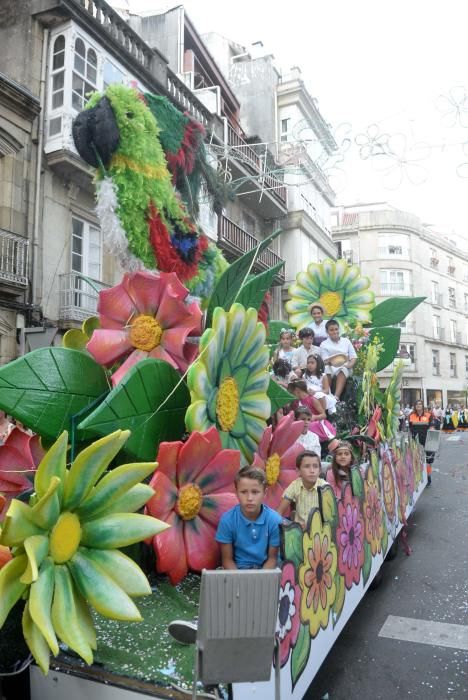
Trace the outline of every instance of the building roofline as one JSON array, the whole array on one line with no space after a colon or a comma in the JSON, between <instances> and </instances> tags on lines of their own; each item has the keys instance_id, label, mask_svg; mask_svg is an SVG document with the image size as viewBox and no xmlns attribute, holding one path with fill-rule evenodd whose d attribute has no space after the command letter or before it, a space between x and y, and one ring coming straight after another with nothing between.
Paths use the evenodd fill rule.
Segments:
<instances>
[{"instance_id":1,"label":"building roofline","mask_svg":"<svg viewBox=\"0 0 468 700\"><path fill-rule=\"evenodd\" d=\"M34 95L25 87L8 77L4 73L0 72L0 101L21 116L27 118L31 121L40 113L40 103L39 98Z\"/></svg>"},{"instance_id":2,"label":"building roofline","mask_svg":"<svg viewBox=\"0 0 468 700\"><path fill-rule=\"evenodd\" d=\"M216 77L219 85L229 98L235 110L239 109L241 104L235 93L210 52L204 42L200 34L184 8L184 27L189 33L192 39L207 62L210 69Z\"/></svg>"},{"instance_id":3,"label":"building roofline","mask_svg":"<svg viewBox=\"0 0 468 700\"><path fill-rule=\"evenodd\" d=\"M314 123L320 133L323 143L327 145L330 153L338 150L338 146L327 122L321 113L314 100L307 88L304 82L301 78L293 78L285 79L281 77L277 88L278 92L278 97L289 93L300 92L304 100L306 108L314 119Z\"/></svg>"}]
</instances>

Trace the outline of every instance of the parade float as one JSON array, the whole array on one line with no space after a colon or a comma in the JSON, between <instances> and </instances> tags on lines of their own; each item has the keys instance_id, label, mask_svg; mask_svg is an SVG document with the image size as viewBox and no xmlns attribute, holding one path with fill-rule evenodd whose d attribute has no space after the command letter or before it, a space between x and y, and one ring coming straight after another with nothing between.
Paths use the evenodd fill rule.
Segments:
<instances>
[{"instance_id":1,"label":"parade float","mask_svg":"<svg viewBox=\"0 0 468 700\"><path fill-rule=\"evenodd\" d=\"M62 347L41 348L0 369L0 407L35 434L35 438L15 430L0 450L0 645L11 650L23 637L34 659L30 681L33 699L47 696L51 667L65 697L72 682L76 693L101 700L109 683L121 688L125 696L185 697L192 682L193 649L176 644L166 632L171 618L193 619L197 613L200 571L219 566L219 553L214 537L220 515L236 503L233 480L240 466L253 463L265 469L268 486L267 502L273 507L294 476L295 442L304 425L287 412L272 428L270 418L294 399L270 374L270 350L285 323L265 318L265 300L277 269L253 275L254 260L280 232L276 232L230 265L196 225L197 200L202 182L217 208L228 194L208 167L201 126L176 110L166 99L111 85L104 95L94 95L73 126L79 155L96 168L97 205L106 246L126 271L119 285L99 291L98 316L64 334ZM423 300L401 297L376 304L369 280L345 260L309 264L289 290L289 325L297 331L311 323L310 306L320 302L327 317L337 319L357 350L358 360L345 392L347 410L337 418L338 436L352 442L356 464L350 481L339 491L331 484L320 489L320 507L312 511L304 531L297 523L282 527L281 581L277 630L282 698L302 698L331 647L379 571L424 488L427 479L422 449L408 436L397 433L402 366L397 359L400 331L396 326ZM233 685L234 699L273 698L273 666L271 683ZM393 364L392 378L383 390L376 373Z\"/></svg>"}]
</instances>

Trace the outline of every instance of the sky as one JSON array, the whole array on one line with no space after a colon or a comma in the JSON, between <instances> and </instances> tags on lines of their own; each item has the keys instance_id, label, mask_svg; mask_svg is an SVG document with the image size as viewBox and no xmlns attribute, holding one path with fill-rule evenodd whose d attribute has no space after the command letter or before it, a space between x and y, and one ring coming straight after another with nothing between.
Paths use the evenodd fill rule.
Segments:
<instances>
[{"instance_id":1,"label":"sky","mask_svg":"<svg viewBox=\"0 0 468 700\"><path fill-rule=\"evenodd\" d=\"M294 66L299 66L308 91L317 99L321 113L331 125L341 149L337 158L324 164L337 193L337 204L385 201L413 213L445 234L468 241L468 43L466 39L468 23L468 3L464 0L341 0L270 2L263 0L238 0L229 3L218 0L185 0L184 7L200 33L215 31L246 46L261 40L267 51L274 54L277 65L285 75ZM175 6L167 0L129 0L130 9L135 12Z\"/></svg>"}]
</instances>

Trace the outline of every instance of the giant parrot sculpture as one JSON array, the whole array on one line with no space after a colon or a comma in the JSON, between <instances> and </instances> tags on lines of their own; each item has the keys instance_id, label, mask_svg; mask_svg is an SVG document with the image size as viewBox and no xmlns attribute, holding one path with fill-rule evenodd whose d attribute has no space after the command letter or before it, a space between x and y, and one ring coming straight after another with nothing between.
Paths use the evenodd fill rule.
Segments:
<instances>
[{"instance_id":1,"label":"giant parrot sculpture","mask_svg":"<svg viewBox=\"0 0 468 700\"><path fill-rule=\"evenodd\" d=\"M207 161L203 126L188 115L180 112L164 97L139 93L136 89L116 84L108 87L103 94L95 93L73 123L73 136L78 153L87 163L96 168L97 209L106 247L118 258L124 270L148 269L175 272L192 294L205 299L209 297L216 281L227 266L227 262L215 244L206 237L194 221L198 208L198 194L203 181L214 202L213 207L219 211L226 190Z\"/></svg>"}]
</instances>

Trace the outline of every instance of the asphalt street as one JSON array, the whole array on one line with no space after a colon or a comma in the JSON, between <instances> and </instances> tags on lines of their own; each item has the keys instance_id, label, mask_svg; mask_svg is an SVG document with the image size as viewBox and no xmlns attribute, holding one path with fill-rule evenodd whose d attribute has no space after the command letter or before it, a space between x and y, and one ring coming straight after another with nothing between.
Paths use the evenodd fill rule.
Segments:
<instances>
[{"instance_id":1,"label":"asphalt street","mask_svg":"<svg viewBox=\"0 0 468 700\"><path fill-rule=\"evenodd\" d=\"M377 590L369 591L347 624L310 687L304 700L392 700L403 698L414 700L468 700L468 432L442 436L440 451L434 463L432 484L422 495L409 521L408 537L412 550L411 556L406 556L401 548L396 559L384 564L384 578ZM393 638L378 636L388 630L397 631ZM406 641L400 637L409 637L415 641Z\"/></svg>"}]
</instances>

